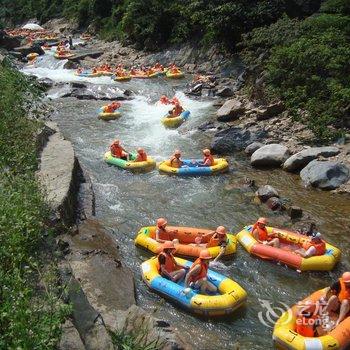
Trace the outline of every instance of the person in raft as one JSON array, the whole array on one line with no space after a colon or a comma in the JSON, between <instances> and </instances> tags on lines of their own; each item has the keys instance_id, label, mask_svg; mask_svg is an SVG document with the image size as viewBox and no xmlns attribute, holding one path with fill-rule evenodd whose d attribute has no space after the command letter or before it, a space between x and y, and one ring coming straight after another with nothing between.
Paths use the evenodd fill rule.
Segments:
<instances>
[{"instance_id":1,"label":"person in raft","mask_svg":"<svg viewBox=\"0 0 350 350\"><path fill-rule=\"evenodd\" d=\"M298 307L299 309L297 313L296 322L296 332L302 336L307 337L317 337L317 326L320 325L321 318L319 313L319 309L314 301L310 300L306 300L308 301L298 303Z\"/></svg>"},{"instance_id":2,"label":"person in raft","mask_svg":"<svg viewBox=\"0 0 350 350\"><path fill-rule=\"evenodd\" d=\"M137 150L137 154L135 159L134 162L142 162L147 161L147 155L144 149L142 148L138 148Z\"/></svg>"},{"instance_id":3,"label":"person in raft","mask_svg":"<svg viewBox=\"0 0 350 350\"><path fill-rule=\"evenodd\" d=\"M176 261L173 255L174 251L176 250L173 242L169 241L165 241L163 245L163 249L161 253L157 256L158 262L158 270L161 276L170 280L174 282L178 282L184 278L186 273L186 269L176 263Z\"/></svg>"},{"instance_id":4,"label":"person in raft","mask_svg":"<svg viewBox=\"0 0 350 350\"><path fill-rule=\"evenodd\" d=\"M174 168L181 168L183 165L183 163L181 159L181 154L180 150L175 150L174 154L173 155L170 159L170 166Z\"/></svg>"},{"instance_id":5,"label":"person in raft","mask_svg":"<svg viewBox=\"0 0 350 350\"><path fill-rule=\"evenodd\" d=\"M218 261L223 255L225 252L228 243L227 232L226 228L223 226L218 226L214 232L211 232L204 235L200 238L202 239L209 236L210 237L209 242L205 245L207 249L208 248L219 246L220 247L220 251L216 258L215 257L214 261Z\"/></svg>"},{"instance_id":6,"label":"person in raft","mask_svg":"<svg viewBox=\"0 0 350 350\"><path fill-rule=\"evenodd\" d=\"M326 244L324 240L322 240L322 236L320 232L315 232L311 237L310 241L308 241L304 243L302 248L295 251L295 253L305 258L308 258L314 256L320 256L325 254L326 252Z\"/></svg>"},{"instance_id":7,"label":"person in raft","mask_svg":"<svg viewBox=\"0 0 350 350\"><path fill-rule=\"evenodd\" d=\"M159 102L162 104L169 105L167 104L171 104L171 102L167 96L166 95L162 95L160 98Z\"/></svg>"},{"instance_id":8,"label":"person in raft","mask_svg":"<svg viewBox=\"0 0 350 350\"><path fill-rule=\"evenodd\" d=\"M110 104L107 104L109 105L103 107L103 112L106 113L114 113L117 109L121 107L121 103L115 101Z\"/></svg>"},{"instance_id":9,"label":"person in raft","mask_svg":"<svg viewBox=\"0 0 350 350\"><path fill-rule=\"evenodd\" d=\"M215 160L214 162L214 158L211 154L211 151L208 149L204 149L203 152L203 157L204 155L203 161L198 164L201 167L207 167L214 166Z\"/></svg>"},{"instance_id":10,"label":"person in raft","mask_svg":"<svg viewBox=\"0 0 350 350\"><path fill-rule=\"evenodd\" d=\"M177 233L177 230L169 230L166 228L167 224L167 220L163 218L158 218L157 221L157 225L155 239L157 242L164 243L168 241L173 241L173 243L178 243L178 240L174 238Z\"/></svg>"},{"instance_id":11,"label":"person in raft","mask_svg":"<svg viewBox=\"0 0 350 350\"><path fill-rule=\"evenodd\" d=\"M118 158L125 160L128 160L128 157L129 155L121 145L119 140L117 139L115 140L114 140L110 147L110 151L113 157Z\"/></svg>"},{"instance_id":12,"label":"person in raft","mask_svg":"<svg viewBox=\"0 0 350 350\"><path fill-rule=\"evenodd\" d=\"M196 289L200 289L201 294L205 294L209 292L212 293L216 292L217 290L216 286L209 281L207 277L208 267L209 269L209 263L212 258L208 250L201 250L199 257L192 265L186 276L185 281L185 287L189 287Z\"/></svg>"},{"instance_id":13,"label":"person in raft","mask_svg":"<svg viewBox=\"0 0 350 350\"><path fill-rule=\"evenodd\" d=\"M181 106L179 102L175 102L175 104L172 110L170 112L169 110L168 118L174 118L180 116L180 115L184 110L182 106Z\"/></svg>"},{"instance_id":14,"label":"person in raft","mask_svg":"<svg viewBox=\"0 0 350 350\"><path fill-rule=\"evenodd\" d=\"M252 230L252 234L256 240L260 243L271 246L275 247L279 247L280 243L278 238L274 237L274 233L268 233L267 229L266 228L267 223L267 219L262 217L258 219L258 220L254 225Z\"/></svg>"},{"instance_id":15,"label":"person in raft","mask_svg":"<svg viewBox=\"0 0 350 350\"><path fill-rule=\"evenodd\" d=\"M331 312L335 312L339 311L339 315L337 320L335 323L334 327L338 326L349 314L350 310L350 272L348 271L343 273L341 278L330 287L329 292L331 295L328 299L327 304L324 310L323 314L328 314Z\"/></svg>"}]
</instances>

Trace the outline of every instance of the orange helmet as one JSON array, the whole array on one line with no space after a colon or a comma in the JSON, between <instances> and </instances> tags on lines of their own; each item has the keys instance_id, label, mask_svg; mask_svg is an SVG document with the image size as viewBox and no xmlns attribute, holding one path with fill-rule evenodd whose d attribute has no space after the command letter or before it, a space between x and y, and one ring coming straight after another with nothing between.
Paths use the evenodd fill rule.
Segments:
<instances>
[{"instance_id":1,"label":"orange helmet","mask_svg":"<svg viewBox=\"0 0 350 350\"><path fill-rule=\"evenodd\" d=\"M220 235L224 235L228 232L226 232L226 228L223 226L219 226L218 228L217 226L216 232Z\"/></svg>"},{"instance_id":2,"label":"orange helmet","mask_svg":"<svg viewBox=\"0 0 350 350\"><path fill-rule=\"evenodd\" d=\"M165 226L167 224L167 220L164 218L158 218L157 221L157 226L160 227Z\"/></svg>"},{"instance_id":3,"label":"orange helmet","mask_svg":"<svg viewBox=\"0 0 350 350\"><path fill-rule=\"evenodd\" d=\"M344 272L342 276L343 281L346 283L350 283L350 272Z\"/></svg>"},{"instance_id":4,"label":"orange helmet","mask_svg":"<svg viewBox=\"0 0 350 350\"><path fill-rule=\"evenodd\" d=\"M171 241L165 241L163 245L163 250L170 249L175 249L174 243Z\"/></svg>"},{"instance_id":5,"label":"orange helmet","mask_svg":"<svg viewBox=\"0 0 350 350\"><path fill-rule=\"evenodd\" d=\"M260 223L266 225L267 223L267 219L263 217L260 217L257 221L257 223Z\"/></svg>"},{"instance_id":6,"label":"orange helmet","mask_svg":"<svg viewBox=\"0 0 350 350\"><path fill-rule=\"evenodd\" d=\"M113 142L113 144L118 144L119 145L120 144L120 140L119 139L115 139Z\"/></svg>"},{"instance_id":7,"label":"orange helmet","mask_svg":"<svg viewBox=\"0 0 350 350\"><path fill-rule=\"evenodd\" d=\"M138 147L137 152L142 154L143 153L145 152L143 148L139 148Z\"/></svg>"},{"instance_id":8,"label":"orange helmet","mask_svg":"<svg viewBox=\"0 0 350 350\"><path fill-rule=\"evenodd\" d=\"M204 259L207 260L212 259L212 257L207 249L203 250L200 253L199 257L200 259Z\"/></svg>"},{"instance_id":9,"label":"orange helmet","mask_svg":"<svg viewBox=\"0 0 350 350\"><path fill-rule=\"evenodd\" d=\"M204 149L203 152L204 155L210 155L211 153L209 149Z\"/></svg>"}]
</instances>

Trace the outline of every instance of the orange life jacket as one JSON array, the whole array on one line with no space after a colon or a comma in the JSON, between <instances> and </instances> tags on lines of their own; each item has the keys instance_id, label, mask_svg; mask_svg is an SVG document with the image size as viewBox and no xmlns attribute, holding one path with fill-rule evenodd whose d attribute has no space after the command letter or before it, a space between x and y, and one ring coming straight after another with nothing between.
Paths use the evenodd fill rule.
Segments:
<instances>
[{"instance_id":1,"label":"orange life jacket","mask_svg":"<svg viewBox=\"0 0 350 350\"><path fill-rule=\"evenodd\" d=\"M114 113L115 109L113 106L109 105L108 105L104 107L104 112L107 113Z\"/></svg>"},{"instance_id":2,"label":"orange life jacket","mask_svg":"<svg viewBox=\"0 0 350 350\"><path fill-rule=\"evenodd\" d=\"M190 276L190 282L195 282L206 277L207 275L208 269L208 265L201 260L203 259L198 258L192 265L190 269L191 272L195 267L199 265L200 267L200 268L199 272L195 275Z\"/></svg>"},{"instance_id":3,"label":"orange life jacket","mask_svg":"<svg viewBox=\"0 0 350 350\"><path fill-rule=\"evenodd\" d=\"M160 255L164 256L165 260L164 266L166 271L169 273L176 271L177 264L172 254L167 254L163 252L162 252L157 256L159 257ZM161 267L158 260L157 262L158 266L158 271L161 272Z\"/></svg>"},{"instance_id":4,"label":"orange life jacket","mask_svg":"<svg viewBox=\"0 0 350 350\"><path fill-rule=\"evenodd\" d=\"M218 235L214 233L210 239L206 246L207 248L219 246L219 245L221 242L225 242L227 240L227 236L225 235L223 239L220 239Z\"/></svg>"},{"instance_id":5,"label":"orange life jacket","mask_svg":"<svg viewBox=\"0 0 350 350\"><path fill-rule=\"evenodd\" d=\"M171 156L170 162L170 166L177 168L180 168L181 166L181 161L177 158L174 156L172 158Z\"/></svg>"},{"instance_id":6,"label":"orange life jacket","mask_svg":"<svg viewBox=\"0 0 350 350\"><path fill-rule=\"evenodd\" d=\"M141 153L143 154L138 153L135 159L135 162L140 162L147 161L147 154L145 153Z\"/></svg>"},{"instance_id":7,"label":"orange life jacket","mask_svg":"<svg viewBox=\"0 0 350 350\"><path fill-rule=\"evenodd\" d=\"M157 228L158 232L158 238L165 241L171 241L173 238L171 234L167 231L165 229L157 227L159 228Z\"/></svg>"},{"instance_id":8,"label":"orange life jacket","mask_svg":"<svg viewBox=\"0 0 350 350\"><path fill-rule=\"evenodd\" d=\"M340 285L340 291L338 297L339 301L342 302L344 300L349 300L350 302L350 288L346 288L343 278L341 278L339 279Z\"/></svg>"},{"instance_id":9,"label":"orange life jacket","mask_svg":"<svg viewBox=\"0 0 350 350\"><path fill-rule=\"evenodd\" d=\"M306 252L311 246L315 247L316 251L315 256L317 256L324 255L326 251L326 245L324 241L322 239L322 241L318 243L306 242L302 245Z\"/></svg>"},{"instance_id":10,"label":"orange life jacket","mask_svg":"<svg viewBox=\"0 0 350 350\"><path fill-rule=\"evenodd\" d=\"M117 144L115 144L113 143L110 147L111 154L115 157L117 158L121 158L123 155L123 150L121 146Z\"/></svg>"},{"instance_id":11,"label":"orange life jacket","mask_svg":"<svg viewBox=\"0 0 350 350\"><path fill-rule=\"evenodd\" d=\"M257 228L258 232L258 240L261 241L267 241L271 240L271 237L269 237L268 232L266 228L267 227L262 228L256 224L253 227L252 234Z\"/></svg>"},{"instance_id":12,"label":"orange life jacket","mask_svg":"<svg viewBox=\"0 0 350 350\"><path fill-rule=\"evenodd\" d=\"M207 155L209 156L205 156L203 160L203 164L210 166L213 166L214 164L214 157L211 155Z\"/></svg>"},{"instance_id":13,"label":"orange life jacket","mask_svg":"<svg viewBox=\"0 0 350 350\"><path fill-rule=\"evenodd\" d=\"M183 108L180 106L175 106L173 109L173 114L174 116L178 116L183 112Z\"/></svg>"},{"instance_id":14,"label":"orange life jacket","mask_svg":"<svg viewBox=\"0 0 350 350\"><path fill-rule=\"evenodd\" d=\"M296 332L301 335L305 337L315 337L315 324L318 317L317 315L312 315L309 317L307 317L301 314L297 316L296 325Z\"/></svg>"}]
</instances>

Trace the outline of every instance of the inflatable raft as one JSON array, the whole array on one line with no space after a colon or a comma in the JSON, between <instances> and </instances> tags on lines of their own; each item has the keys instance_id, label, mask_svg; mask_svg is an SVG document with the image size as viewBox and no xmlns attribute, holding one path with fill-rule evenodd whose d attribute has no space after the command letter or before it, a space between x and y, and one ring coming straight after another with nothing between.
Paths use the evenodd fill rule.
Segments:
<instances>
[{"instance_id":1,"label":"inflatable raft","mask_svg":"<svg viewBox=\"0 0 350 350\"><path fill-rule=\"evenodd\" d=\"M296 321L298 309L298 305L295 305L281 315L281 317L276 322L273 333L273 339L278 349L285 350L346 350L350 345L350 315L338 325L338 326L328 333L322 336L316 337L304 337L296 332ZM311 300L315 302L327 293L327 288L317 291L303 301Z\"/></svg>"},{"instance_id":2,"label":"inflatable raft","mask_svg":"<svg viewBox=\"0 0 350 350\"><path fill-rule=\"evenodd\" d=\"M121 113L119 112L108 113L101 111L100 111L98 115L98 119L105 120L103 121L108 121L118 119L121 115Z\"/></svg>"},{"instance_id":3,"label":"inflatable raft","mask_svg":"<svg viewBox=\"0 0 350 350\"><path fill-rule=\"evenodd\" d=\"M184 73L181 72L181 71L178 73L171 73L169 69L166 73L166 77L168 78L175 79L183 78L184 77Z\"/></svg>"},{"instance_id":4,"label":"inflatable raft","mask_svg":"<svg viewBox=\"0 0 350 350\"><path fill-rule=\"evenodd\" d=\"M63 54L65 55L60 55L56 53L55 52L54 57L57 59L68 59L74 57L75 55L71 53Z\"/></svg>"},{"instance_id":5,"label":"inflatable raft","mask_svg":"<svg viewBox=\"0 0 350 350\"><path fill-rule=\"evenodd\" d=\"M76 72L75 71L74 75L82 77L99 77L101 76L100 72L93 73L92 71L85 71L80 73Z\"/></svg>"},{"instance_id":6,"label":"inflatable raft","mask_svg":"<svg viewBox=\"0 0 350 350\"><path fill-rule=\"evenodd\" d=\"M220 250L219 246L207 248L203 244L208 243L209 238L202 242L203 246L191 245L190 244L194 244L197 237L214 231L212 230L197 228L168 226L169 231L177 230L177 232L172 239L178 239L180 244L176 244L176 250L175 255L179 256L197 258L202 250L207 249L214 259L219 254ZM135 240L135 244L140 246L158 255L162 250L163 244L156 241L156 226L150 226L148 227L144 227L140 229ZM227 234L228 242L224 255L227 256L234 254L236 251L237 239L231 234Z\"/></svg>"},{"instance_id":7,"label":"inflatable raft","mask_svg":"<svg viewBox=\"0 0 350 350\"><path fill-rule=\"evenodd\" d=\"M160 163L159 167L159 171L170 175L187 176L194 176L213 175L225 172L229 170L228 162L223 158L214 159L215 162L213 166L208 167L202 166L198 166L202 161L201 159L187 160L182 160L184 164L181 168L175 168L170 166L170 160L167 160Z\"/></svg>"},{"instance_id":8,"label":"inflatable raft","mask_svg":"<svg viewBox=\"0 0 350 350\"><path fill-rule=\"evenodd\" d=\"M158 74L157 73L149 74L144 74L138 73L136 74L131 74L132 79L133 78L140 79L145 79L157 77Z\"/></svg>"},{"instance_id":9,"label":"inflatable raft","mask_svg":"<svg viewBox=\"0 0 350 350\"><path fill-rule=\"evenodd\" d=\"M132 170L144 170L146 171L154 169L156 165L156 162L150 157L147 158L147 161L139 162L134 162L133 160L136 156L135 152L131 154L131 160L129 161L124 160L120 158L116 158L112 156L110 151L109 151L104 154L104 159L107 164L113 165L119 167L123 169Z\"/></svg>"},{"instance_id":10,"label":"inflatable raft","mask_svg":"<svg viewBox=\"0 0 350 350\"><path fill-rule=\"evenodd\" d=\"M161 123L168 128L176 128L178 127L189 118L190 114L190 111L186 110L185 110L177 117L169 117L169 114L162 118Z\"/></svg>"},{"instance_id":11,"label":"inflatable raft","mask_svg":"<svg viewBox=\"0 0 350 350\"><path fill-rule=\"evenodd\" d=\"M218 293L214 295L204 295L199 293L199 291L191 289L189 293L185 295L183 283L176 283L164 278L159 274L157 266L157 256L142 263L141 267L143 280L148 285L150 289L155 291L167 298L179 304L188 310L196 314L207 316L217 316L230 314L246 302L247 294L245 290L236 282L220 274L209 269L208 272L208 278L218 289ZM179 258L175 258L178 264L188 268L192 265L192 262Z\"/></svg>"},{"instance_id":12,"label":"inflatable raft","mask_svg":"<svg viewBox=\"0 0 350 350\"><path fill-rule=\"evenodd\" d=\"M302 244L310 239L306 236L298 233L271 227L267 227L268 232L270 233L274 230L281 243L281 248L277 248L260 243L251 235L252 226L247 226L236 235L238 240L250 254L255 255L264 259L280 262L300 271L329 271L333 269L335 265L340 259L341 253L339 249L326 242L326 253L321 256L315 256L307 258L301 257L292 251L301 248Z\"/></svg>"},{"instance_id":13,"label":"inflatable raft","mask_svg":"<svg viewBox=\"0 0 350 350\"><path fill-rule=\"evenodd\" d=\"M126 75L124 76L115 76L114 79L116 81L130 81L131 79L131 75Z\"/></svg>"}]
</instances>

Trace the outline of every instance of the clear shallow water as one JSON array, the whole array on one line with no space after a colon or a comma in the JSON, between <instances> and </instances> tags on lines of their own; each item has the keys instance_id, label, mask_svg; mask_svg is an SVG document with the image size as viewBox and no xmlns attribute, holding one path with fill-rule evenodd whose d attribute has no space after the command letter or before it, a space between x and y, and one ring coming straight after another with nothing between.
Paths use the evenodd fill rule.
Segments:
<instances>
[{"instance_id":1,"label":"clear shallow water","mask_svg":"<svg viewBox=\"0 0 350 350\"><path fill-rule=\"evenodd\" d=\"M253 170L244 156L238 154L228 158L232 169L229 174L216 177L196 178L180 178L161 175L156 171L145 174L132 174L107 165L103 161L103 155L112 140L118 137L128 151L141 146L158 161L171 155L175 148L181 149L185 158L200 157L202 149L210 145L210 135L192 131L216 112L210 101L193 101L182 94L184 81L168 81L161 78L152 80L133 80L125 84L112 83L135 91L138 95L134 100L125 102L121 108L122 118L107 123L97 119L96 110L106 102L77 100L68 98L52 101L58 109L53 118L58 123L67 139L71 140L81 164L90 172L96 196L97 218L105 225L112 228L117 238L126 264L135 271L138 304L147 310L168 321L197 349L220 349L231 348L238 342L241 349L272 349L271 328L261 323L258 316L264 309L262 300L267 300L277 307L294 303L313 291L329 284L343 271L350 266L348 257L350 252L350 205L346 197L305 189L297 176L288 174L279 170L267 171ZM150 254L134 246L133 240L139 228L154 223L157 217L166 216L171 224L214 228L221 223L237 233L245 224L254 222L258 216L264 215L269 217L272 225L291 225L284 217L270 212L263 206L254 205L251 192L234 187L246 176L255 179L259 185L268 183L276 187L284 197L291 198L294 204L300 206L316 220L326 239L340 247L344 253L342 263L331 273L298 273L284 266L279 266L250 257L240 245L234 258L221 264L217 270L239 282L248 292L248 305L225 319L204 320L191 315L148 290L141 280L139 266ZM177 130L166 130L159 121L168 108L154 106L154 102L164 93L171 96L175 93L191 112L190 120ZM50 65L55 63L45 57L39 70L32 69L31 74L45 75L66 81L78 81L73 72L57 67L53 71ZM100 78L87 80L94 83L103 84Z\"/></svg>"}]
</instances>

